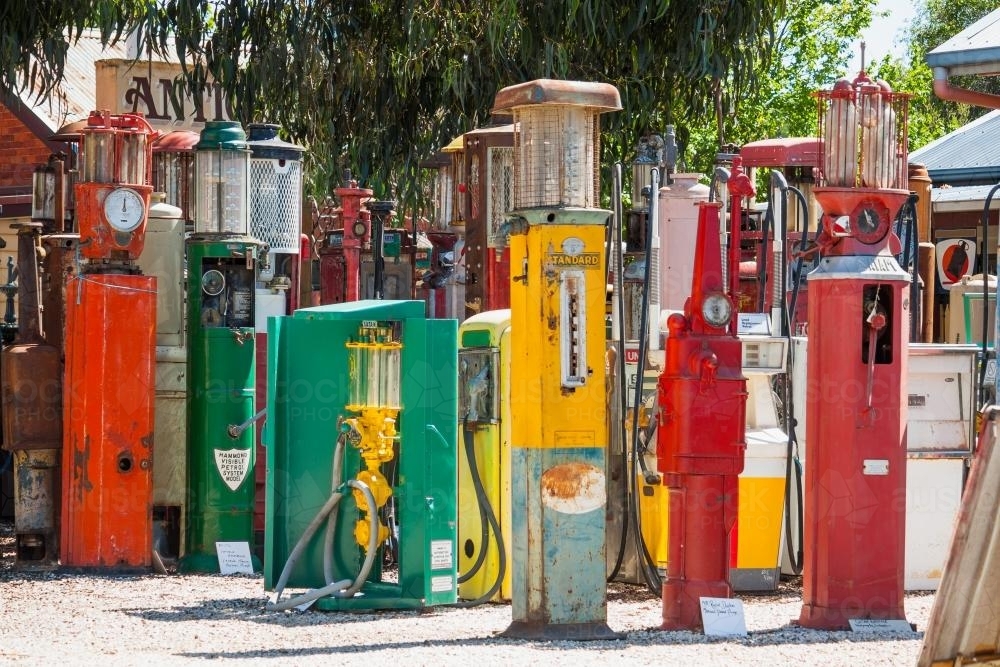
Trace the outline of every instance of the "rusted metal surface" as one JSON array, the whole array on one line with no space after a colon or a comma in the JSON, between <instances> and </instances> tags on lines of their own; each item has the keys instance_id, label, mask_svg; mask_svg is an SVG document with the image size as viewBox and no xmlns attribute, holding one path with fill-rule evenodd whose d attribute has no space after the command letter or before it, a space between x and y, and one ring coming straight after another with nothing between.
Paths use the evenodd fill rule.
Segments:
<instances>
[{"instance_id":1,"label":"rusted metal surface","mask_svg":"<svg viewBox=\"0 0 1000 667\"><path fill-rule=\"evenodd\" d=\"M19 302L19 331L16 343L4 349L2 371L4 447L10 450L43 449L59 449L62 438L62 395L60 350L42 340L40 326L38 265L36 258L38 225L22 227L18 234Z\"/></svg>"},{"instance_id":2,"label":"rusted metal surface","mask_svg":"<svg viewBox=\"0 0 1000 667\"><path fill-rule=\"evenodd\" d=\"M61 562L68 566L131 568L151 566L152 515L152 469L155 386L155 277L112 274L85 274L70 283L67 310L66 379L64 412L66 427L64 435L61 546Z\"/></svg>"},{"instance_id":3,"label":"rusted metal surface","mask_svg":"<svg viewBox=\"0 0 1000 667\"><path fill-rule=\"evenodd\" d=\"M40 449L36 450L19 450L14 452L14 499L15 507L16 563L18 567L46 567L56 565L58 558L60 468L59 463L61 449Z\"/></svg>"},{"instance_id":4,"label":"rusted metal surface","mask_svg":"<svg viewBox=\"0 0 1000 667\"><path fill-rule=\"evenodd\" d=\"M494 101L493 112L513 109L524 106L545 104L583 106L602 111L616 111L622 109L619 92L613 85L604 83L545 79L539 79L507 87L498 92Z\"/></svg>"},{"instance_id":5,"label":"rusted metal surface","mask_svg":"<svg viewBox=\"0 0 1000 667\"><path fill-rule=\"evenodd\" d=\"M593 465L577 462L573 462L554 466L543 473L541 479L542 504L555 511L576 514L592 511L603 506L606 500L606 481L604 473Z\"/></svg>"},{"instance_id":6,"label":"rusted metal surface","mask_svg":"<svg viewBox=\"0 0 1000 667\"><path fill-rule=\"evenodd\" d=\"M65 305L67 280L76 270L75 250L79 242L79 234L50 234L42 237L41 243L44 250L42 286L42 329L45 341L63 353L65 338Z\"/></svg>"}]
</instances>

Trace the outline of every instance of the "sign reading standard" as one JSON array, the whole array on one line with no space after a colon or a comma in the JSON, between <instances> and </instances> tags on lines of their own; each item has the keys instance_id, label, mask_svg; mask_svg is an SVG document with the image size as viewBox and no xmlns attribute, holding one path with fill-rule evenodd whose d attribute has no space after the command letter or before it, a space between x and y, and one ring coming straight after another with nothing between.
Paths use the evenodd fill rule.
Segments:
<instances>
[{"instance_id":1,"label":"sign reading standard","mask_svg":"<svg viewBox=\"0 0 1000 667\"><path fill-rule=\"evenodd\" d=\"M587 269L600 269L601 258L599 253L583 253L571 255L560 253L550 253L547 258L549 264L557 267Z\"/></svg>"}]
</instances>

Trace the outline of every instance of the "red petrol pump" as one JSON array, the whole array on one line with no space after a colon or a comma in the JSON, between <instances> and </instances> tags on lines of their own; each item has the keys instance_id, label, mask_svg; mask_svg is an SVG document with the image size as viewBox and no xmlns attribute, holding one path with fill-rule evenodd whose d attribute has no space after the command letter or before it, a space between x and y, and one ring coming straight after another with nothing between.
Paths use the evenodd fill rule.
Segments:
<instances>
[{"instance_id":1,"label":"red petrol pump","mask_svg":"<svg viewBox=\"0 0 1000 667\"><path fill-rule=\"evenodd\" d=\"M362 205L374 195L372 190L360 187L348 169L344 175L344 183L334 191L340 203L339 228L325 229L324 244L319 248L320 264L320 301L321 305L356 301L360 300L361 252L371 243L371 213Z\"/></svg>"},{"instance_id":2,"label":"red petrol pump","mask_svg":"<svg viewBox=\"0 0 1000 667\"><path fill-rule=\"evenodd\" d=\"M81 131L82 158L79 182L75 185L81 266L78 274L70 276L67 288L63 417L64 425L61 560L64 565L96 567L147 567L151 564L153 417L155 383L156 277L143 275L136 263L143 247L151 192L151 141L156 135L143 116L135 114L115 115L94 111Z\"/></svg>"},{"instance_id":3,"label":"red petrol pump","mask_svg":"<svg viewBox=\"0 0 1000 667\"><path fill-rule=\"evenodd\" d=\"M668 489L669 524L667 576L663 584L663 630L694 630L702 627L699 597L730 597L730 537L738 511L738 476L743 468L746 391L746 380L742 374L742 344L735 334L734 307L724 275L719 240L721 203L700 201L691 297L686 301L684 314L676 313L669 316L664 369L659 382L660 412L657 447L657 463Z\"/></svg>"},{"instance_id":4,"label":"red petrol pump","mask_svg":"<svg viewBox=\"0 0 1000 667\"><path fill-rule=\"evenodd\" d=\"M831 91L817 92L824 157L815 196L823 210L822 229L818 242L824 253L818 267L808 274L807 455L804 508L803 604L799 624L817 629L847 629L852 618L903 619L906 464L906 387L909 304L908 291L909 275L895 262L900 243L890 228L907 196L907 95L892 92L886 84L872 81L863 72L852 81L841 79Z\"/></svg>"}]
</instances>

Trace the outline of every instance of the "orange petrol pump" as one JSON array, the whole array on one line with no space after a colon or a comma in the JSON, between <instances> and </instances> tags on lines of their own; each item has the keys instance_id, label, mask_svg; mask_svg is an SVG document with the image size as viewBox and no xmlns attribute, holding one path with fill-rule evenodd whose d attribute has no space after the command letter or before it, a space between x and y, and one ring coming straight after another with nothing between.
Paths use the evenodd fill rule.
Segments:
<instances>
[{"instance_id":1,"label":"orange petrol pump","mask_svg":"<svg viewBox=\"0 0 1000 667\"><path fill-rule=\"evenodd\" d=\"M143 246L150 196L151 141L156 135L143 116L134 114L115 115L94 111L81 131L82 156L80 178L75 187L78 219L80 268L67 283L65 375L63 401L64 426L61 561L66 566L140 568L151 565L152 505L153 408L155 397L156 278L142 275L136 263Z\"/></svg>"},{"instance_id":2,"label":"orange petrol pump","mask_svg":"<svg viewBox=\"0 0 1000 667\"><path fill-rule=\"evenodd\" d=\"M807 425L804 512L803 604L799 624L816 629L847 629L853 619L903 619L906 470L906 387L909 304L908 291L909 276L895 261L901 244L890 228L907 196L907 95L893 93L887 84L872 81L862 72L853 82L842 78L831 90L817 93L824 154L816 198L823 210L819 266L808 274Z\"/></svg>"}]
</instances>

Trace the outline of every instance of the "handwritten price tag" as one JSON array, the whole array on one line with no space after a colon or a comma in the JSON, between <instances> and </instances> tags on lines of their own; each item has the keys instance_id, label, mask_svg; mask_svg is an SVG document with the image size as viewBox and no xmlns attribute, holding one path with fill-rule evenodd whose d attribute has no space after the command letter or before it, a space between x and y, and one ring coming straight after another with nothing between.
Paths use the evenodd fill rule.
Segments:
<instances>
[{"instance_id":1,"label":"handwritten price tag","mask_svg":"<svg viewBox=\"0 0 1000 667\"><path fill-rule=\"evenodd\" d=\"M238 573L253 574L253 567L248 542L215 542L216 548L221 574L231 574Z\"/></svg>"},{"instance_id":2,"label":"handwritten price tag","mask_svg":"<svg viewBox=\"0 0 1000 667\"><path fill-rule=\"evenodd\" d=\"M747 633L743 605L741 600L730 598L718 598L700 597L700 602L704 631L707 636L746 636Z\"/></svg>"}]
</instances>

